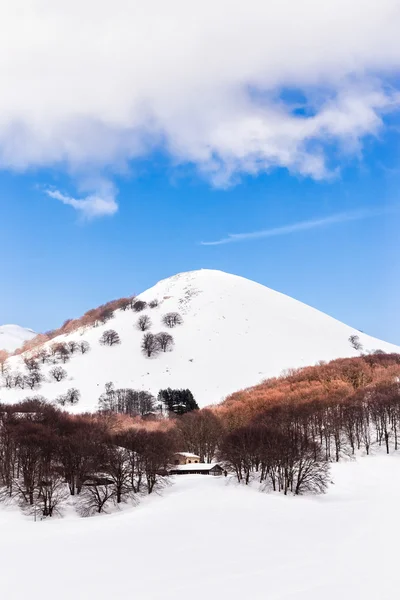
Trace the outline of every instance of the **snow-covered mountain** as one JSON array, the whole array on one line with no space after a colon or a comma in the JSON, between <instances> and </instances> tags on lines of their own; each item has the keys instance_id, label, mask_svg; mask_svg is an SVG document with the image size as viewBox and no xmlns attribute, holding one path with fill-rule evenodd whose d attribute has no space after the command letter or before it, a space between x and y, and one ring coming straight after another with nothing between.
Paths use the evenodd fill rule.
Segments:
<instances>
[{"instance_id":1,"label":"snow-covered mountain","mask_svg":"<svg viewBox=\"0 0 400 600\"><path fill-rule=\"evenodd\" d=\"M30 329L24 328L18 325L10 324L0 326L0 350L7 350L8 352L12 352L22 345L25 341L31 339L36 335L34 331Z\"/></svg>"},{"instance_id":2,"label":"snow-covered mountain","mask_svg":"<svg viewBox=\"0 0 400 600\"><path fill-rule=\"evenodd\" d=\"M46 381L38 391L0 388L0 399L4 402L12 402L39 393L51 400L73 386L81 391L81 401L74 410L94 410L106 382L112 381L116 387L128 387L148 390L156 394L161 387L190 387L200 406L216 403L234 391L255 384L268 377L279 375L286 369L314 364L318 361L358 355L348 341L350 335L357 334L366 352L380 348L387 352L400 352L400 348L364 334L304 304L264 286L241 277L214 270L199 270L176 275L160 282L139 296L144 301L158 300L159 304L156 308L147 308L140 313L118 310L112 320L103 325L79 330L72 334L53 339L51 343L58 341L85 340L90 343L91 351L85 354L75 353L64 366L69 376L59 383ZM140 350L143 333L135 326L140 315L147 314L153 323L149 332L156 333L168 330L162 323L162 315L175 311L180 312L184 323L168 331L173 335L175 344L171 351L147 359ZM120 336L121 344L112 347L99 345L99 338L104 331L113 328ZM9 368L22 370L23 366L21 357L12 357ZM44 365L42 370L47 376L52 365Z\"/></svg>"}]
</instances>

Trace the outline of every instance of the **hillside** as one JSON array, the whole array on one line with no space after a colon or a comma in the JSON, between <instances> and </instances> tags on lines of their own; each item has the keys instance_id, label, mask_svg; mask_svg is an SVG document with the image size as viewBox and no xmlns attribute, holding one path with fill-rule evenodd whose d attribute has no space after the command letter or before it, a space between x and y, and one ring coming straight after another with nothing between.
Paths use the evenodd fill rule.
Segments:
<instances>
[{"instance_id":1,"label":"hillside","mask_svg":"<svg viewBox=\"0 0 400 600\"><path fill-rule=\"evenodd\" d=\"M8 352L12 352L22 345L26 340L30 340L36 335L34 331L30 329L24 328L20 326L12 324L6 325L0 325L0 350L5 350Z\"/></svg>"},{"instance_id":2,"label":"hillside","mask_svg":"<svg viewBox=\"0 0 400 600\"><path fill-rule=\"evenodd\" d=\"M200 406L215 403L234 391L253 385L268 377L279 375L285 369L315 364L318 361L359 355L348 342L349 335L358 334L365 351L381 349L387 352L399 352L400 348L361 333L313 308L252 281L218 271L201 270L176 275L160 282L138 297L145 302L158 301L158 306L137 313L130 309L116 311L110 321L95 327L85 327L73 333L55 338L51 343L74 340L88 342L92 350L82 355L77 351L64 366L68 374L67 378L57 383L48 381L52 364L43 364L42 371L47 379L37 390L1 387L0 396L2 402L13 402L38 393L52 400L73 386L81 391L82 399L73 411L96 410L99 395L103 392L106 382L112 381L116 387L128 387L146 390L156 394L161 387L187 387L191 389ZM136 328L138 317L148 314L152 323L150 332L170 331L174 338L174 347L170 351L147 358L141 351L142 332ZM99 338L107 329L114 329L119 335L121 343L112 347L99 345ZM183 323L170 330L161 323L163 314L177 311L182 317ZM9 367L12 371L24 370L22 356L10 358Z\"/></svg>"}]
</instances>

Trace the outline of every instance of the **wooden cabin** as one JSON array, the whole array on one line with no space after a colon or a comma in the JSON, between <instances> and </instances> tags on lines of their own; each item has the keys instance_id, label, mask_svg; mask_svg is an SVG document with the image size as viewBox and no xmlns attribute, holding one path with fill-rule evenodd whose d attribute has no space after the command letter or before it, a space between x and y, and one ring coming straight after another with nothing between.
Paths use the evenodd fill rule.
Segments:
<instances>
[{"instance_id":1,"label":"wooden cabin","mask_svg":"<svg viewBox=\"0 0 400 600\"><path fill-rule=\"evenodd\" d=\"M200 457L197 455L187 452L177 452L174 456L174 464L176 465L180 465L193 464L200 463Z\"/></svg>"},{"instance_id":2,"label":"wooden cabin","mask_svg":"<svg viewBox=\"0 0 400 600\"><path fill-rule=\"evenodd\" d=\"M219 464L215 463L201 463L190 463L177 465L169 470L169 475L174 475L193 474L219 476L223 474L224 470Z\"/></svg>"}]
</instances>

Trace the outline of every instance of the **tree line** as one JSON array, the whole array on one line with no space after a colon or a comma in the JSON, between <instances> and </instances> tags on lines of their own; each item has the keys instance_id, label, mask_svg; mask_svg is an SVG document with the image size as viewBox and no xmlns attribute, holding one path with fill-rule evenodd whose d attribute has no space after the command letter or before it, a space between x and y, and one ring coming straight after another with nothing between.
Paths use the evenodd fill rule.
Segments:
<instances>
[{"instance_id":1,"label":"tree line","mask_svg":"<svg viewBox=\"0 0 400 600\"><path fill-rule=\"evenodd\" d=\"M360 452L370 454L372 446L381 447L387 453L398 450L400 422L400 355L378 354L341 360L289 372L284 377L272 379L231 396L219 406L199 410L190 390L161 390L156 398L148 392L125 388L117 389L109 382L99 400L99 412L94 415L71 416L39 398L11 406L0 405L0 471L1 499L16 502L25 510L37 509L46 517L62 508L66 493L79 497L76 506L82 515L106 511L113 505L145 492L150 493L163 483L174 453L183 450L199 455L202 462L217 460L241 482L247 484L254 478L266 489L288 494L322 493L329 484L329 464ZM70 390L65 402L74 402L77 390ZM158 410L161 402L166 410Z\"/></svg>"},{"instance_id":2,"label":"tree line","mask_svg":"<svg viewBox=\"0 0 400 600\"><path fill-rule=\"evenodd\" d=\"M0 405L0 499L4 502L15 502L27 513L37 512L44 517L52 516L61 510L69 495L76 498L76 508L82 516L104 512L114 504L118 504L139 494L152 493L163 480L176 448L176 439L173 431L149 431L143 428L132 428L126 431L113 431L109 419L86 415L72 416L40 400L31 400L13 406Z\"/></svg>"}]
</instances>

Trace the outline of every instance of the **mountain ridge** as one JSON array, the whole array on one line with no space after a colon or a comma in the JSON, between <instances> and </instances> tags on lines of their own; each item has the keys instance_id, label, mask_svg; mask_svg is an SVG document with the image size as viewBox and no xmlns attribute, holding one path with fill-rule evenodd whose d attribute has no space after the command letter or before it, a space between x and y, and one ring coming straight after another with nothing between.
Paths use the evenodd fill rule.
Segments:
<instances>
[{"instance_id":1,"label":"mountain ridge","mask_svg":"<svg viewBox=\"0 0 400 600\"><path fill-rule=\"evenodd\" d=\"M74 340L86 340L91 346L91 351L83 355L75 354L64 366L69 376L58 383L47 381L36 390L0 388L0 397L3 402L14 402L31 395L41 394L51 401L73 386L81 391L82 399L72 411L96 410L99 395L104 391L105 383L112 381L116 387L127 387L149 391L156 395L160 387L190 388L200 406L217 403L232 392L254 385L267 378L280 375L286 369L305 366L341 357L356 356L360 354L349 343L349 335L357 335L366 352L381 349L387 352L400 352L400 348L362 333L311 307L262 285L239 276L215 270L202 269L177 274L162 280L136 297L147 304L156 299L158 305L137 313L132 310L115 310L112 320L94 327L85 327L66 335L58 336L45 344ZM166 330L175 338L172 350L148 358L140 351L144 333L136 328L138 318L146 314L152 321L151 334ZM122 344L109 347L99 345L100 336L108 329L116 329ZM169 312L179 312L184 322L170 330L162 324L162 316ZM22 356L9 359L10 369L23 370ZM43 372L47 378L51 365L43 365Z\"/></svg>"}]
</instances>

